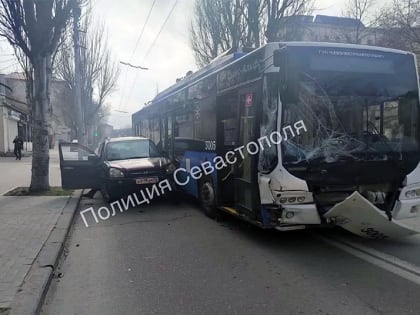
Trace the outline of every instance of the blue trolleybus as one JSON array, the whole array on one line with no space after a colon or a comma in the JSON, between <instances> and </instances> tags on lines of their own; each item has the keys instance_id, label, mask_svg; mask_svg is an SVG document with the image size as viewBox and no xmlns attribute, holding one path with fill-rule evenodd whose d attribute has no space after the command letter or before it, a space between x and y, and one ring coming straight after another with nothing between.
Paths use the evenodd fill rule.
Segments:
<instances>
[{"instance_id":1,"label":"blue trolleybus","mask_svg":"<svg viewBox=\"0 0 420 315\"><path fill-rule=\"evenodd\" d=\"M265 228L292 230L321 225L337 225L361 236L375 238L401 237L417 233L409 226L420 214L419 89L415 55L409 52L377 47L327 43L290 42L286 43L271 43L249 52L239 52L223 56L160 93L151 102L132 116L135 134L151 138L171 157L177 168L174 175L178 188L200 200L206 214L213 217L221 210Z\"/></svg>"}]
</instances>

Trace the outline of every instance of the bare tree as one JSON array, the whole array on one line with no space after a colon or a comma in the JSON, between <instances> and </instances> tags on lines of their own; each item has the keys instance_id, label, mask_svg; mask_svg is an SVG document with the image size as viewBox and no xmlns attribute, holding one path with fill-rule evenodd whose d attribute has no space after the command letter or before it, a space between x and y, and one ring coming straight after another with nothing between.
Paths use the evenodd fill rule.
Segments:
<instances>
[{"instance_id":1,"label":"bare tree","mask_svg":"<svg viewBox=\"0 0 420 315\"><path fill-rule=\"evenodd\" d=\"M243 12L247 27L246 42L246 47L258 47L262 44L261 40L263 37L263 25L265 25L265 20L263 15L265 7L265 2L260 0L247 0L245 8L245 12Z\"/></svg>"},{"instance_id":2,"label":"bare tree","mask_svg":"<svg viewBox=\"0 0 420 315\"><path fill-rule=\"evenodd\" d=\"M265 33L267 42L271 42L275 41L280 40L279 35L281 29L288 27L288 23L292 20L289 18L298 15L309 14L312 10L312 0L264 0L266 13L267 17L266 32Z\"/></svg>"},{"instance_id":3,"label":"bare tree","mask_svg":"<svg viewBox=\"0 0 420 315\"><path fill-rule=\"evenodd\" d=\"M190 30L191 38L191 45L195 55L198 66L203 66L209 63L216 57L222 53L229 50L233 47L245 43L246 39L245 35L246 26L242 12L244 12L244 2L239 0L196 0L194 8L194 18L191 24Z\"/></svg>"},{"instance_id":4,"label":"bare tree","mask_svg":"<svg viewBox=\"0 0 420 315\"><path fill-rule=\"evenodd\" d=\"M81 25L83 35L80 39L80 45L82 49L81 58L81 79L82 85L81 90L85 129L88 129L97 123L101 108L104 104L107 98L112 92L116 86L119 70L111 55L104 25L102 24L93 23L91 15L88 11L83 18ZM75 77L74 70L74 56L71 47L73 45L71 35L69 31L63 43L63 49L58 52L57 76L67 82L69 88L74 91L75 85L74 81ZM75 129L77 125L73 121L71 124Z\"/></svg>"},{"instance_id":5,"label":"bare tree","mask_svg":"<svg viewBox=\"0 0 420 315\"><path fill-rule=\"evenodd\" d=\"M64 29L70 18L72 5L72 0L45 0L41 1L29 0L0 0L0 35L6 38L13 47L19 47L28 58L33 68L33 84L34 98L32 104L33 142L32 172L30 191L43 191L49 189L49 155L48 122L50 117L49 94L52 71L52 58Z\"/></svg>"},{"instance_id":6,"label":"bare tree","mask_svg":"<svg viewBox=\"0 0 420 315\"><path fill-rule=\"evenodd\" d=\"M191 24L191 44L198 65L203 66L207 64L217 56L223 52L243 46L246 47L259 47L265 40L269 41L274 41L279 40L280 33L280 29L286 25L289 17L296 15L310 13L312 0L196 0L194 11L194 18Z\"/></svg>"},{"instance_id":7,"label":"bare tree","mask_svg":"<svg viewBox=\"0 0 420 315\"><path fill-rule=\"evenodd\" d=\"M365 28L363 23L368 21L366 21L370 14L370 12L374 5L376 0L349 0L346 4L346 8L342 14L346 17L352 18L356 21L354 29L354 34L348 34L348 28L346 31L346 37L348 42L356 44L360 44L365 35L364 28Z\"/></svg>"},{"instance_id":8,"label":"bare tree","mask_svg":"<svg viewBox=\"0 0 420 315\"><path fill-rule=\"evenodd\" d=\"M378 45L412 51L418 55L420 54L420 28L418 24L419 23L420 9L420 0L394 0L391 6L382 9L376 21L376 25L379 30L378 41Z\"/></svg>"},{"instance_id":9,"label":"bare tree","mask_svg":"<svg viewBox=\"0 0 420 315\"><path fill-rule=\"evenodd\" d=\"M33 81L34 83L33 72L33 68L31 63L28 58L25 54L22 49L21 49L17 46L12 47L14 48L15 55L24 73L25 78L26 92L26 103L29 104L33 104L34 100L34 92L33 87L34 89Z\"/></svg>"}]
</instances>

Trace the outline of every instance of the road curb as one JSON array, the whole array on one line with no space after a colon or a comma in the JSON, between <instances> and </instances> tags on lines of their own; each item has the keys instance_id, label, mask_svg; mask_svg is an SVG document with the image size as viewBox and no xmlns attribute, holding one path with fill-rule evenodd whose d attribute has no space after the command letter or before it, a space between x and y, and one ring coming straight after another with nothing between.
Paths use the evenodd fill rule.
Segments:
<instances>
[{"instance_id":1,"label":"road curb","mask_svg":"<svg viewBox=\"0 0 420 315\"><path fill-rule=\"evenodd\" d=\"M64 248L65 241L73 222L75 214L82 196L82 190L76 190L68 200L62 212L55 225L26 276L23 282L13 300L9 315L38 315L42 306L57 265Z\"/></svg>"},{"instance_id":2,"label":"road curb","mask_svg":"<svg viewBox=\"0 0 420 315\"><path fill-rule=\"evenodd\" d=\"M0 196L4 196L8 193L19 187L20 186L14 186L16 187L11 187L13 188L9 189L1 194Z\"/></svg>"}]
</instances>

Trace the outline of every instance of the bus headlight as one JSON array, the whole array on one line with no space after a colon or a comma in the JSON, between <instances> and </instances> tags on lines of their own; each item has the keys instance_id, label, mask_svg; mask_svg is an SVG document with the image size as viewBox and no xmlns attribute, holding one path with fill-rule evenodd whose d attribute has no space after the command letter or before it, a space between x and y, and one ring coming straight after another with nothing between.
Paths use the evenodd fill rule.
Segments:
<instances>
[{"instance_id":1,"label":"bus headlight","mask_svg":"<svg viewBox=\"0 0 420 315\"><path fill-rule=\"evenodd\" d=\"M404 196L407 199L411 199L420 198L420 188L416 188L418 189L410 189L405 191Z\"/></svg>"},{"instance_id":2,"label":"bus headlight","mask_svg":"<svg viewBox=\"0 0 420 315\"><path fill-rule=\"evenodd\" d=\"M311 192L303 191L278 191L277 196L277 201L281 204L297 204L308 203L312 203L313 201L312 193Z\"/></svg>"}]
</instances>

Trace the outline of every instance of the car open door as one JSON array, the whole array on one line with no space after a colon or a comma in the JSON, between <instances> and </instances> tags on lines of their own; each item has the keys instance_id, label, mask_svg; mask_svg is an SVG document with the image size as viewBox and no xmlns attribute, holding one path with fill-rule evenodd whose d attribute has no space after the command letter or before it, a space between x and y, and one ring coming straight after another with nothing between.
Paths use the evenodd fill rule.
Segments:
<instances>
[{"instance_id":1,"label":"car open door","mask_svg":"<svg viewBox=\"0 0 420 315\"><path fill-rule=\"evenodd\" d=\"M93 151L77 143L59 143L60 168L61 172L62 187L66 189L74 189L97 188L101 188L101 170L100 159Z\"/></svg>"}]
</instances>

